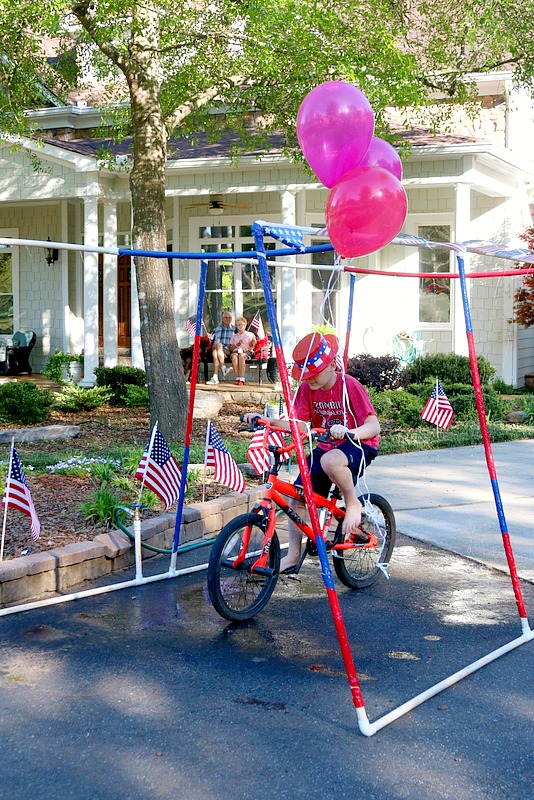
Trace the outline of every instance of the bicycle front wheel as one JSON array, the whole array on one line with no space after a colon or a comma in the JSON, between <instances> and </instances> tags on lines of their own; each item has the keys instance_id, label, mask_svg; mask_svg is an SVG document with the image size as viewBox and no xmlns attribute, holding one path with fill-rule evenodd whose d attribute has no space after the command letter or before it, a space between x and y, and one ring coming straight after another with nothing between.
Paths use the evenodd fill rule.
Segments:
<instances>
[{"instance_id":1,"label":"bicycle front wheel","mask_svg":"<svg viewBox=\"0 0 534 800\"><path fill-rule=\"evenodd\" d=\"M343 584L352 589L364 589L376 582L384 572L382 566L387 567L394 547L396 534L396 525L393 511L388 501L379 495L370 493L366 498L360 497L360 501L365 510L362 516L361 530L375 536L378 541L374 549L355 544L354 548L332 552L334 569L338 577ZM341 532L341 522L337 528L333 545L342 543L344 538Z\"/></svg>"},{"instance_id":2,"label":"bicycle front wheel","mask_svg":"<svg viewBox=\"0 0 534 800\"><path fill-rule=\"evenodd\" d=\"M226 525L219 534L213 546L209 561L207 577L209 596L214 607L221 616L232 621L246 621L262 610L272 595L278 578L280 561L280 546L276 532L273 534L265 574L251 573L250 568L260 556L265 535L265 518L255 513L247 513L237 517ZM231 565L241 552L244 535L250 531L250 538L243 562L235 568Z\"/></svg>"}]
</instances>

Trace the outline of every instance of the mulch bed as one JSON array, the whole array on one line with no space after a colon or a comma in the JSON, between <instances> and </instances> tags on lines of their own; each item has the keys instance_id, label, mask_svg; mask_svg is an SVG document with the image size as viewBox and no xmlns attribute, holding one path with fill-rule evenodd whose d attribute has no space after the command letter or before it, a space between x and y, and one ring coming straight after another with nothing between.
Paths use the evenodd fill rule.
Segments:
<instances>
[{"instance_id":1,"label":"mulch bed","mask_svg":"<svg viewBox=\"0 0 534 800\"><path fill-rule=\"evenodd\" d=\"M17 557L26 552L40 552L77 542L91 540L108 528L85 521L79 505L87 500L95 490L95 484L89 476L71 476L59 474L33 474L26 466L31 465L33 453L65 453L66 457L76 454L82 456L97 456L116 444L146 447L150 432L149 413L143 410L105 407L95 411L70 414L54 411L48 424L80 425L80 435L76 439L29 443L18 443L16 447L25 469L26 477L41 526L41 536L37 542L32 542L28 517L11 509L7 513L4 547L4 559ZM217 430L223 438L237 438L250 439L250 433L237 431L240 415L251 408L232 403L225 403L216 421ZM227 488L208 479L206 486L205 501L229 492ZM193 424L192 441L204 441L206 434L206 420L196 420ZM192 489L186 503L202 501L202 488L199 484ZM0 457L4 462L1 469L5 478L8 449L7 444L0 449ZM143 511L144 518L160 513L164 507L159 502L156 509Z\"/></svg>"}]
</instances>

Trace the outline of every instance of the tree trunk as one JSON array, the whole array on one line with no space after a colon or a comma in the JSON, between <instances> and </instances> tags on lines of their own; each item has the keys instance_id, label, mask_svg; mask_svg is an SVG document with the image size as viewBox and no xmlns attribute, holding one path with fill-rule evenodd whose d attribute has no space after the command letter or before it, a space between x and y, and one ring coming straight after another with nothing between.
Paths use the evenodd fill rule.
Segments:
<instances>
[{"instance_id":1,"label":"tree trunk","mask_svg":"<svg viewBox=\"0 0 534 800\"><path fill-rule=\"evenodd\" d=\"M141 338L149 391L151 423L158 422L161 431L167 440L183 441L188 401L186 385L175 328L172 284L166 258L135 257L135 262L139 303ZM132 117L135 143L134 164L130 177L133 217L133 249L166 252L165 195L165 171L167 138L165 125L157 103L152 103L144 91L132 97Z\"/></svg>"}]
</instances>

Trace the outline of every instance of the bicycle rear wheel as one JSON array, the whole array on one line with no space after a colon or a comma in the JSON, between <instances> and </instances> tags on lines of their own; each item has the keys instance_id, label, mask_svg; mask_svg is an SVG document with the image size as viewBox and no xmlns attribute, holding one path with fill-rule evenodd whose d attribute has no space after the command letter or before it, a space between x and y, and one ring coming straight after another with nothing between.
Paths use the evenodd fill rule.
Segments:
<instances>
[{"instance_id":1,"label":"bicycle rear wheel","mask_svg":"<svg viewBox=\"0 0 534 800\"><path fill-rule=\"evenodd\" d=\"M218 613L225 618L234 621L246 621L262 610L272 595L278 578L280 561L280 546L276 531L273 535L267 563L267 574L250 573L250 568L258 558L261 552L265 534L265 517L254 513L247 513L237 517L226 525L219 534L213 546L209 561L207 577L208 590L211 601ZM250 528L250 540L244 560L236 569L232 565L241 551L244 534Z\"/></svg>"},{"instance_id":2,"label":"bicycle rear wheel","mask_svg":"<svg viewBox=\"0 0 534 800\"><path fill-rule=\"evenodd\" d=\"M384 573L380 565L388 565L394 547L396 534L396 525L393 511L388 501L384 498L376 494L369 494L367 498L361 497L359 499L363 506L371 506L369 512L362 515L361 531L373 534L378 541L376 547L372 548L356 545L350 549L338 551L332 551L334 568L338 577L343 584L352 589L364 589L376 582ZM334 539L334 545L342 543L344 539L339 523Z\"/></svg>"}]
</instances>

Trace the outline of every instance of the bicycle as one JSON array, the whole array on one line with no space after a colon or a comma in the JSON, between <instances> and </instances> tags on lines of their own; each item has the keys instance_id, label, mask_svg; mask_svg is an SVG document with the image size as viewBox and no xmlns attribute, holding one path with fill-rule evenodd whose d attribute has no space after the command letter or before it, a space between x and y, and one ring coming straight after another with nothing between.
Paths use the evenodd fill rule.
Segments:
<instances>
[{"instance_id":1,"label":"bicycle","mask_svg":"<svg viewBox=\"0 0 534 800\"><path fill-rule=\"evenodd\" d=\"M271 455L269 474L263 497L250 512L238 516L223 527L213 545L208 565L207 582L210 599L214 607L221 616L232 621L247 621L263 609L273 593L279 576L280 544L276 530L277 508L290 518L307 537L306 546L292 574L298 574L306 557L318 555L313 528L292 509L288 500L303 500L302 489L277 477L285 455L296 449L293 442L284 447L268 444L268 433L272 430L287 434L288 430L276 426L272 419L259 418L249 431L264 426L264 445ZM321 527L321 536L326 540L326 548L332 555L334 569L339 580L350 589L357 590L369 587L385 574L395 544L396 528L394 513L388 501L374 492L358 498L363 507L362 520L360 527L345 538L341 531L345 510L338 503L341 496L336 486L327 498L314 493ZM323 428L302 432L301 440L327 441L327 433ZM326 535L333 521L337 524L332 540L327 540Z\"/></svg>"}]
</instances>

